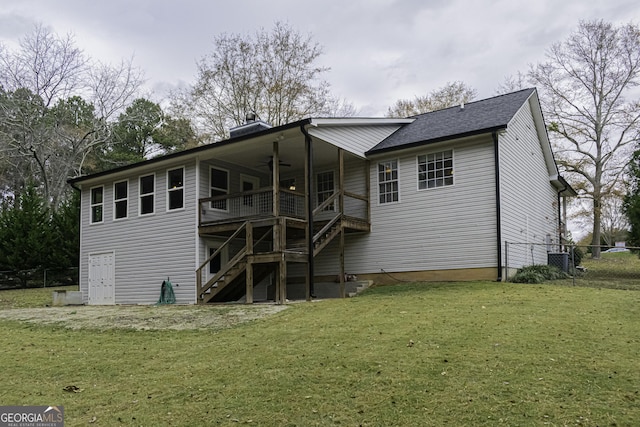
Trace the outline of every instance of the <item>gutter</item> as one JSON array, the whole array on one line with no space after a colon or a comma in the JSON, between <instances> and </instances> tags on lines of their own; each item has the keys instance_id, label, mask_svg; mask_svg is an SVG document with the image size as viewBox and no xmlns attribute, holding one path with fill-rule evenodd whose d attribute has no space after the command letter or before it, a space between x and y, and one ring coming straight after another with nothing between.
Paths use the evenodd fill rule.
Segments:
<instances>
[{"instance_id":1,"label":"gutter","mask_svg":"<svg viewBox=\"0 0 640 427\"><path fill-rule=\"evenodd\" d=\"M497 262L497 282L502 282L502 246L501 223L501 208L500 185L500 172L499 155L498 132L493 130L492 135L494 146L494 153L495 175L496 223L496 232Z\"/></svg>"},{"instance_id":2,"label":"gutter","mask_svg":"<svg viewBox=\"0 0 640 427\"><path fill-rule=\"evenodd\" d=\"M130 164L98 172L88 175L73 177L66 181L71 184L112 174L129 170L145 165L149 165L188 156L194 156L203 151L209 150L258 137L266 136L271 134L280 132L300 126L301 127L311 123L311 119L307 118L298 121L252 133L231 138L217 142L209 143L185 150L155 157Z\"/></svg>"},{"instance_id":3,"label":"gutter","mask_svg":"<svg viewBox=\"0 0 640 427\"><path fill-rule=\"evenodd\" d=\"M314 251L313 238L314 234L313 223L313 202L312 195L314 194L313 189L313 179L314 174L313 167L313 151L312 138L305 127L306 123L300 124L300 129L305 138L305 144L307 156L306 160L307 166L307 172L308 176L306 177L307 189L306 187L307 201L306 211L307 215L307 235L308 233L307 246L308 255L307 264L307 272L309 283L309 293L308 298L315 298L314 279Z\"/></svg>"}]
</instances>

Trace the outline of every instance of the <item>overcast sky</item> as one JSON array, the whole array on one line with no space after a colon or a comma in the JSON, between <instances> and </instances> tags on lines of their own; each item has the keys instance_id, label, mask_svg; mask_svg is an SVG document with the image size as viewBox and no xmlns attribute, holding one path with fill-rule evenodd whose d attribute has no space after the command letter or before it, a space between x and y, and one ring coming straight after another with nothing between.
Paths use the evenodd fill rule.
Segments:
<instances>
[{"instance_id":1,"label":"overcast sky","mask_svg":"<svg viewBox=\"0 0 640 427\"><path fill-rule=\"evenodd\" d=\"M40 23L60 34L73 33L78 46L94 59L115 63L133 56L135 65L144 70L150 91L158 98L170 88L191 83L196 75L196 61L212 50L212 37L224 33L252 33L261 28L270 30L276 21L285 22L301 33L309 35L325 49L320 62L332 69L323 77L331 84L333 94L354 104L362 116L381 116L396 100L425 94L451 81L459 80L476 89L480 98L493 96L505 77L528 69L528 65L543 60L545 50L553 43L565 39L576 27L580 20L602 19L614 23L640 23L640 0L377 0L210 0L0 0L0 41L10 46Z\"/></svg>"}]
</instances>

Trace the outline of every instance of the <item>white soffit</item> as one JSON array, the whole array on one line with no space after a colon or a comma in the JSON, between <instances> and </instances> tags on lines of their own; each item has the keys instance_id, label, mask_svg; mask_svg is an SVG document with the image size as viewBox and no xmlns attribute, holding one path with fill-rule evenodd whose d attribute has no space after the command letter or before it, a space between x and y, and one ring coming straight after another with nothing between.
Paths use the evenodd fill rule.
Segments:
<instances>
[{"instance_id":1,"label":"white soffit","mask_svg":"<svg viewBox=\"0 0 640 427\"><path fill-rule=\"evenodd\" d=\"M394 119L374 118L368 119L344 118L342 119L313 119L311 125L308 129L309 134L358 156L365 158L365 153L396 131L401 127L414 121L416 119Z\"/></svg>"}]
</instances>

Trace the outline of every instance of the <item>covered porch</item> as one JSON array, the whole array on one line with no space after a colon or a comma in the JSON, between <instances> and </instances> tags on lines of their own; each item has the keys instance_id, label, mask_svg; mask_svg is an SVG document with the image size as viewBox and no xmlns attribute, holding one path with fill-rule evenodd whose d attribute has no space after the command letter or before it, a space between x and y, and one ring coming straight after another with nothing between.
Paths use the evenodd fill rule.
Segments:
<instances>
[{"instance_id":1,"label":"covered porch","mask_svg":"<svg viewBox=\"0 0 640 427\"><path fill-rule=\"evenodd\" d=\"M313 137L301 127L262 135L215 150L216 158L199 159L200 179L207 177L208 185L199 184L200 194L205 196L198 199L198 234L202 240L213 239L222 242L214 251L210 251L196 270L197 295L199 303L235 301L243 297L246 303L254 303L253 288L267 278L276 286L273 298L277 304L287 301L286 288L289 265L293 263L304 267L306 297L308 301L314 296L314 258L331 242L338 239L340 257L336 274L340 279L340 293L344 297L344 254L345 234L370 231L370 191L369 164L367 160L321 139Z\"/></svg>"}]
</instances>

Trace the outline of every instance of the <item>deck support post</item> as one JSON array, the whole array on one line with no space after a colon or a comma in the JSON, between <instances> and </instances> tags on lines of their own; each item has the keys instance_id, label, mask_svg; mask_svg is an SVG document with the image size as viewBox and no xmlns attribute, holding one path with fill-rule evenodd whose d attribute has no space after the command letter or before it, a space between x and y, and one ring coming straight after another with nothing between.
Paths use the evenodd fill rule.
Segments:
<instances>
[{"instance_id":1,"label":"deck support post","mask_svg":"<svg viewBox=\"0 0 640 427\"><path fill-rule=\"evenodd\" d=\"M280 166L279 149L279 145L278 141L274 141L273 144L272 170L273 176L272 175L273 189L273 214L275 218L278 218L280 214Z\"/></svg>"},{"instance_id":2,"label":"deck support post","mask_svg":"<svg viewBox=\"0 0 640 427\"><path fill-rule=\"evenodd\" d=\"M307 245L307 269L305 281L306 289L306 300L309 301L315 297L314 282L314 250L313 237L314 233L313 224L313 196L314 192L313 183L313 176L314 172L313 165L313 147L311 137L303 125L301 130L305 137L305 185L306 189L305 193L307 229L305 233Z\"/></svg>"},{"instance_id":3,"label":"deck support post","mask_svg":"<svg viewBox=\"0 0 640 427\"><path fill-rule=\"evenodd\" d=\"M344 253L345 243L345 235L344 228L341 227L340 234L340 294L341 298L346 298L345 285L345 257Z\"/></svg>"},{"instance_id":4,"label":"deck support post","mask_svg":"<svg viewBox=\"0 0 640 427\"><path fill-rule=\"evenodd\" d=\"M276 265L275 282L275 304L282 304L286 303L286 282L287 272L286 261L283 253L282 253L279 260Z\"/></svg>"},{"instance_id":5,"label":"deck support post","mask_svg":"<svg viewBox=\"0 0 640 427\"><path fill-rule=\"evenodd\" d=\"M245 275L246 279L246 291L245 302L252 305L253 301L254 280L253 273L253 226L251 222L248 222L246 226L246 250L247 254L246 259Z\"/></svg>"},{"instance_id":6,"label":"deck support post","mask_svg":"<svg viewBox=\"0 0 640 427\"><path fill-rule=\"evenodd\" d=\"M247 257L247 261L245 269L246 281L246 291L245 304L253 304L253 289L254 291L253 281L254 277L253 272L253 267L252 256Z\"/></svg>"}]
</instances>

